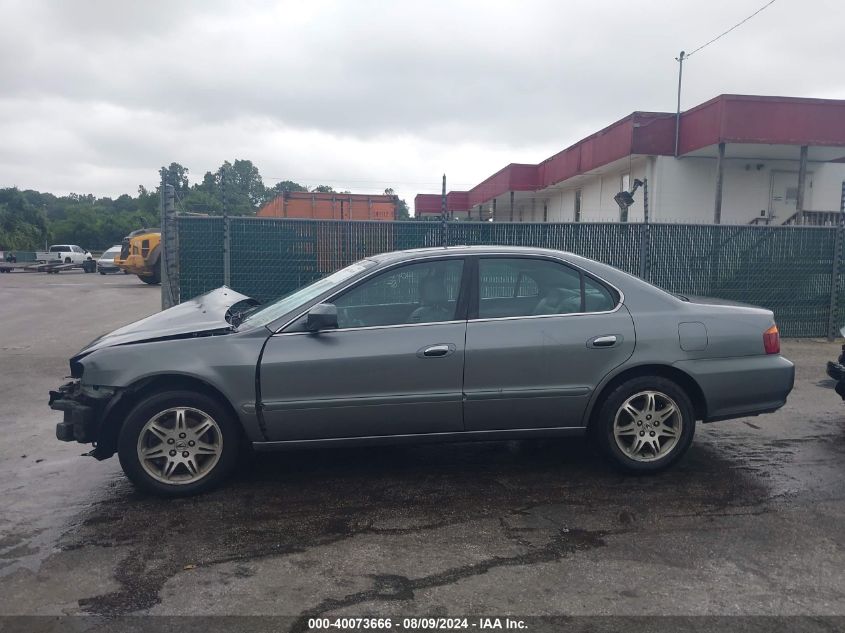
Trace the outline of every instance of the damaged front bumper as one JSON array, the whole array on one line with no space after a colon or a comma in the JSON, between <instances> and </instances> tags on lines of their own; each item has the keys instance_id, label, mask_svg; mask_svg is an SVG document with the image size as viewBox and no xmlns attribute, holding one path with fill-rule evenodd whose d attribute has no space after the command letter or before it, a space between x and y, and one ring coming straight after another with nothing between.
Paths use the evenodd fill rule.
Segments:
<instances>
[{"instance_id":1,"label":"damaged front bumper","mask_svg":"<svg viewBox=\"0 0 845 633\"><path fill-rule=\"evenodd\" d=\"M63 421L56 425L56 436L59 441L76 441L82 443L96 443L104 410L115 394L115 390L101 387L92 389L84 387L79 380L74 380L63 385L57 390L49 392L49 405L52 409L64 412Z\"/></svg>"}]
</instances>

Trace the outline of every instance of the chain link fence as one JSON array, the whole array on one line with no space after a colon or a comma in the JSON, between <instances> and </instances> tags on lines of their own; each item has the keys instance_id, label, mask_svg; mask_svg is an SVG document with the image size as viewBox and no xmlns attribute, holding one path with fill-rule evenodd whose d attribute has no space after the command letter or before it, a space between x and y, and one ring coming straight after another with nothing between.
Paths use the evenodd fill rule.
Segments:
<instances>
[{"instance_id":1,"label":"chain link fence","mask_svg":"<svg viewBox=\"0 0 845 633\"><path fill-rule=\"evenodd\" d=\"M842 227L604 223L448 223L445 230L438 222L384 222L308 220L242 217L175 217L177 279L171 281L173 296L182 302L225 284L260 301L269 301L359 259L386 251L436 246L448 245L507 245L545 247L572 252L619 268L675 293L733 300L772 309L783 336L800 337L832 336L845 318L845 277L842 273Z\"/></svg>"}]
</instances>

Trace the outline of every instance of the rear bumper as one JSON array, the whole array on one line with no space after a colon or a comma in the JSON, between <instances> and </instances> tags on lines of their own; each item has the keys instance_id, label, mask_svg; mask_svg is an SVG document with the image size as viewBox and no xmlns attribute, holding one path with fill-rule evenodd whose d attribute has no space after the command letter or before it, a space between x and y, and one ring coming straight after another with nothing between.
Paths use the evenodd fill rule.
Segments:
<instances>
[{"instance_id":1,"label":"rear bumper","mask_svg":"<svg viewBox=\"0 0 845 633\"><path fill-rule=\"evenodd\" d=\"M756 356L684 361L677 363L676 367L684 371L696 380L703 393L707 412L704 421L709 422L773 412L784 405L794 384L794 364L778 354Z\"/></svg>"}]
</instances>

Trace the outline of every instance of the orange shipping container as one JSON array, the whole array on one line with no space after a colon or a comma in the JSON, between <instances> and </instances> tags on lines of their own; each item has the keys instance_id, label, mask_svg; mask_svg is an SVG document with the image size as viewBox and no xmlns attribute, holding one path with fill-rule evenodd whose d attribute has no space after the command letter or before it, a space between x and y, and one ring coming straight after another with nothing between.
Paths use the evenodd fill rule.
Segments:
<instances>
[{"instance_id":1,"label":"orange shipping container","mask_svg":"<svg viewBox=\"0 0 845 633\"><path fill-rule=\"evenodd\" d=\"M288 192L272 200L263 206L256 214L260 217L296 218L305 219L366 220L391 221L396 219L397 200L395 196L385 195L297 192Z\"/></svg>"}]
</instances>

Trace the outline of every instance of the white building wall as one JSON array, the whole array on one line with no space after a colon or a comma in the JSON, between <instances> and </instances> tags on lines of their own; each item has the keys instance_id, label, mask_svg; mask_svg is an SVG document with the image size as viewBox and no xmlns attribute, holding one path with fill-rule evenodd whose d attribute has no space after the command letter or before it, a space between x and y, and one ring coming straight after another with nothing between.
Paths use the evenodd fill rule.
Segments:
<instances>
[{"instance_id":1,"label":"white building wall","mask_svg":"<svg viewBox=\"0 0 845 633\"><path fill-rule=\"evenodd\" d=\"M716 159L688 157L679 159L661 156L657 158L655 185L653 193L653 220L662 222L712 223L714 215L716 177ZM722 224L745 224L760 216L769 212L773 172L793 173L797 187L798 161L763 159L726 159L724 165L722 209ZM834 211L839 209L842 183L845 179L845 164L831 163L809 163L808 168L808 186L805 192L805 210ZM782 214L773 221L780 223L787 219Z\"/></svg>"},{"instance_id":2,"label":"white building wall","mask_svg":"<svg viewBox=\"0 0 845 633\"><path fill-rule=\"evenodd\" d=\"M703 158L690 158L678 160L673 157L658 156L655 160L654 179L650 184L650 210L651 220L657 222L705 223L712 221L714 200L715 176L715 160Z\"/></svg>"},{"instance_id":3,"label":"white building wall","mask_svg":"<svg viewBox=\"0 0 845 633\"><path fill-rule=\"evenodd\" d=\"M650 220L656 222L709 223L713 222L716 175L716 162L715 158L651 156L638 158L613 171L580 177L574 183L563 183L562 187L534 193L533 206L530 198L517 201L514 222L543 222L543 203L547 205L547 222L571 222L575 220L575 197L577 189L581 191L581 222L619 221L619 209L613 198L621 189L623 173L630 173L629 186L637 179L648 180ZM726 159L724 166L722 224L745 224L769 210L773 172L794 172L797 185L798 161L757 159ZM839 209L842 184L845 179L845 163L809 163L808 174L812 183L805 192L805 210L835 211ZM643 205L644 193L641 187L634 195L635 203L629 210L629 222L640 222L644 220ZM509 221L509 211L500 208L497 221ZM783 222L787 217L777 217L774 222Z\"/></svg>"},{"instance_id":4,"label":"white building wall","mask_svg":"<svg viewBox=\"0 0 845 633\"><path fill-rule=\"evenodd\" d=\"M812 203L811 210L830 211L836 211L840 210L843 182L845 182L845 163L823 163L814 168L815 175L814 180Z\"/></svg>"},{"instance_id":5,"label":"white building wall","mask_svg":"<svg viewBox=\"0 0 845 633\"><path fill-rule=\"evenodd\" d=\"M635 158L624 166L608 172L580 177L573 183L565 183L561 188L538 193L538 204L542 210L542 195L548 195L549 222L575 222L575 207L576 191L581 190L581 222L609 222L618 221L620 216L619 208L613 198L621 190L623 174L629 174L629 187L633 187L634 179L644 180L652 170L653 158ZM643 192L640 188L634 195L635 203L629 209L629 221L643 221Z\"/></svg>"}]
</instances>

